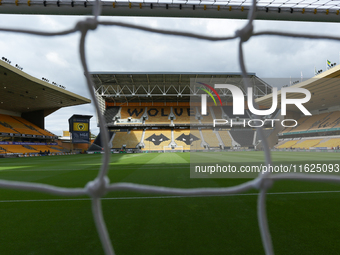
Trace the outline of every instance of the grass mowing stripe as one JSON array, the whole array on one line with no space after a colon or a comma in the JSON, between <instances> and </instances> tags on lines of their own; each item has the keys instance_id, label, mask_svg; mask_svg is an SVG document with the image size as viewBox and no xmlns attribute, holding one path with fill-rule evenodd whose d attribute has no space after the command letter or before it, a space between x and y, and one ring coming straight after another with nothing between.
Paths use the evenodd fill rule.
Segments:
<instances>
[{"instance_id":1,"label":"grass mowing stripe","mask_svg":"<svg viewBox=\"0 0 340 255\"><path fill-rule=\"evenodd\" d=\"M192 197L156 195L126 192L113 192L103 199L103 214L117 255L124 254L137 254L141 255L158 254L166 255L179 254L263 254L257 220L257 190L253 189L248 193L209 197ZM21 254L51 255L66 254L103 254L91 213L91 202L89 197L55 197L40 193L0 189L0 227L0 254L12 255ZM268 219L276 253L285 255L338 254L340 249L338 238L340 234L340 222L338 216L340 205L340 184L288 181L277 181L268 194L266 203ZM190 179L188 167L190 160L190 153L147 153L149 154L111 155L109 177L112 183L122 181L168 187L186 188L235 186L248 180L228 179ZM66 187L84 187L86 182L95 178L101 164L101 155L74 155L70 156L8 159L1 160L1 167L26 166L30 168L17 168L10 171L0 171L0 178L16 180L36 180L42 183ZM314 162L339 163L339 154L333 153L273 152L273 162L280 164L298 164ZM212 162L220 157L234 165L263 163L263 152L223 152L202 155L202 159ZM19 170L43 170L33 172Z\"/></svg>"},{"instance_id":2,"label":"grass mowing stripe","mask_svg":"<svg viewBox=\"0 0 340 255\"><path fill-rule=\"evenodd\" d=\"M20 169L15 169L15 171L27 172L42 171L96 171L98 172L100 170L96 169L73 169L75 168L69 169L65 168L62 168L58 169L32 169L28 170ZM159 169L159 167L157 166L147 166L148 170L150 167L150 169L154 168L155 169ZM136 169L136 167L128 167L124 166L124 169ZM182 168L184 167L179 167L174 166L170 168ZM12 170L14 169L9 169L6 171L13 171ZM0 171L5 171L7 169L1 170L0 168ZM119 167L119 165L116 165L116 167Z\"/></svg>"},{"instance_id":3,"label":"grass mowing stripe","mask_svg":"<svg viewBox=\"0 0 340 255\"><path fill-rule=\"evenodd\" d=\"M4 167L0 167L0 171L9 171L20 168L26 168L30 166L6 166ZM21 171L23 170L18 170Z\"/></svg>"},{"instance_id":4,"label":"grass mowing stripe","mask_svg":"<svg viewBox=\"0 0 340 255\"><path fill-rule=\"evenodd\" d=\"M239 194L234 194L214 195L210 195L188 196L165 196L143 197L120 197L102 198L102 200L127 200L148 199L160 199L181 198L189 198L216 197L225 197L246 196L255 196L259 194L257 193L241 193ZM26 202L44 202L65 201L89 201L92 199L90 198L74 198L68 199L46 199L24 200L0 200L0 203L5 203ZM336 191L317 191L283 192L277 192L267 193L267 195L284 195L305 194L314 194L335 193L340 193L340 189Z\"/></svg>"}]
</instances>

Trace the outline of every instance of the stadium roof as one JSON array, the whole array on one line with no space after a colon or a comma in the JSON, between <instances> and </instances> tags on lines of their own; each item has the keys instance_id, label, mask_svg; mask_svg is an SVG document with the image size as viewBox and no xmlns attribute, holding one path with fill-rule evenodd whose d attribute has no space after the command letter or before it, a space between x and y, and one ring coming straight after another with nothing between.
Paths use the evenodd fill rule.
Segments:
<instances>
[{"instance_id":1,"label":"stadium roof","mask_svg":"<svg viewBox=\"0 0 340 255\"><path fill-rule=\"evenodd\" d=\"M331 107L339 106L340 94L340 65L336 65L338 66L333 67L328 70L321 73L312 78L292 86L290 87L299 88L304 88L310 91L311 95L311 98L309 102L303 104L309 111L318 110L326 110ZM261 105L268 107L271 107L272 103L272 93L265 96L257 99L256 102ZM300 93L288 93L287 98L302 98L305 96ZM287 110L296 111L301 111L293 105L287 105ZM278 91L278 107L281 108L281 91Z\"/></svg>"},{"instance_id":2,"label":"stadium roof","mask_svg":"<svg viewBox=\"0 0 340 255\"><path fill-rule=\"evenodd\" d=\"M147 1L135 0L137 1L123 0L118 1L102 0L102 15L115 16L133 16L166 17L186 17L209 18L242 19L246 19L251 5L253 1L237 0L215 0L211 1L195 0L181 0L173 1L167 0L157 1L153 0ZM338 1L324 0L301 0L297 1L291 0L257 0L257 19L272 20L311 21L339 22L339 11L340 5ZM0 13L9 14L39 14L62 15L91 15L95 1L85 1L81 0L67 1L52 1L34 0L30 1L22 0L2 0L1 3Z\"/></svg>"},{"instance_id":3,"label":"stadium roof","mask_svg":"<svg viewBox=\"0 0 340 255\"><path fill-rule=\"evenodd\" d=\"M199 73L189 72L176 73L170 72L151 72L147 73L143 72L91 72L92 78L95 85L95 89L97 97L101 97L107 102L123 103L130 102L190 102L190 96L197 96L203 92L197 87L190 85L190 81L195 81L202 78L207 84L224 83L239 85L243 91L243 79L240 73L210 72ZM256 97L263 96L271 92L272 87L260 79L253 73L249 73L248 76L253 85ZM216 89L219 94L223 97L231 97L230 91L225 89Z\"/></svg>"},{"instance_id":4,"label":"stadium roof","mask_svg":"<svg viewBox=\"0 0 340 255\"><path fill-rule=\"evenodd\" d=\"M40 110L44 110L44 117L63 107L85 104L92 102L90 100L66 90L60 87L41 80L31 76L4 61L0 61L0 78L1 82L0 89L0 109L18 113L32 112Z\"/></svg>"}]
</instances>

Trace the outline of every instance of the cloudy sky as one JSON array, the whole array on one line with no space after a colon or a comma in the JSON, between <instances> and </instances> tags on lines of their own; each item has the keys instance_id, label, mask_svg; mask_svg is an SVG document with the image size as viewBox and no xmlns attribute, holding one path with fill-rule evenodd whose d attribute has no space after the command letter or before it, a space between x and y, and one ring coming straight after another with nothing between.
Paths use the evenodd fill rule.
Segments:
<instances>
[{"instance_id":1,"label":"cloudy sky","mask_svg":"<svg viewBox=\"0 0 340 255\"><path fill-rule=\"evenodd\" d=\"M123 28L109 27L99 27L97 30L89 33L86 43L88 65L91 72L114 71L149 72L163 71L174 72L240 72L237 57L237 40L225 42L207 42L199 40L160 35ZM45 77L50 80L66 86L67 90L89 98L89 94L87 90L78 52L79 33L52 38L0 32L0 49L1 55L24 68L23 71L37 78ZM320 40L293 39L278 37L263 36L250 39L245 45L245 58L248 71L256 73L259 78L300 78L302 72L304 79L314 76L314 66L317 70L326 69L326 59L340 64L340 42ZM164 29L185 31L216 36L232 35L245 24L246 20L238 20L171 18L102 17L101 20L113 20ZM0 23L2 27L34 29L44 31L56 31L72 28L77 21L86 18L77 16L38 16L0 15ZM277 21L255 21L255 31L269 30L331 35L340 34L340 24L330 23L295 22ZM94 109L92 104L61 109L46 118L46 129L58 135L62 135L62 130L68 130L68 118L74 114L80 114L93 115L91 126L91 132L98 134Z\"/></svg>"}]
</instances>

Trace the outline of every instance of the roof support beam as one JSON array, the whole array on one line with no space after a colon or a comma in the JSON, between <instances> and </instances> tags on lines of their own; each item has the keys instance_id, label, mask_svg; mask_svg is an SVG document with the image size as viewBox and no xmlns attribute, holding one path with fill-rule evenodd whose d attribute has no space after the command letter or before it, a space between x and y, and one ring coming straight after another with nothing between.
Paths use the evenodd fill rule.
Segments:
<instances>
[{"instance_id":1,"label":"roof support beam","mask_svg":"<svg viewBox=\"0 0 340 255\"><path fill-rule=\"evenodd\" d=\"M243 0L227 1L219 1L217 5L215 1L198 1L196 4L188 1L183 1L183 3L175 3L172 1L148 3L144 1L131 2L127 0L121 1L102 1L102 16L126 16L167 17L213 18L234 19L246 19L251 6L249 2ZM257 1L257 12L256 19L269 20L311 21L334 22L339 22L339 9L337 4L332 1L315 1L312 6L309 1L290 2L288 1L283 4L277 0L269 2ZM96 1L87 1L85 6L83 0L65 1L30 1L29 5L23 0L13 1L2 1L0 14L35 14L58 15L92 15L94 6Z\"/></svg>"}]
</instances>

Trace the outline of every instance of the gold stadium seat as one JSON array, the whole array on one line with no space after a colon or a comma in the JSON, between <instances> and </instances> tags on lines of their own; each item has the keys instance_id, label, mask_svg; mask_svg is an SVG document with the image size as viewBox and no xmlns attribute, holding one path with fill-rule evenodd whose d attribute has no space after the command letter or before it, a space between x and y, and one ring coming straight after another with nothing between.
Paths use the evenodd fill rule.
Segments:
<instances>
[{"instance_id":1,"label":"gold stadium seat","mask_svg":"<svg viewBox=\"0 0 340 255\"><path fill-rule=\"evenodd\" d=\"M205 142L208 143L209 147L219 147L219 142L216 135L213 131L214 130L208 129L202 129L202 131L203 137Z\"/></svg>"},{"instance_id":2,"label":"gold stadium seat","mask_svg":"<svg viewBox=\"0 0 340 255\"><path fill-rule=\"evenodd\" d=\"M43 136L43 135L48 136L55 136L55 135L47 131L42 129L28 121L20 117L1 114L0 115L0 132L11 133L17 133L30 135L34 135Z\"/></svg>"},{"instance_id":3,"label":"gold stadium seat","mask_svg":"<svg viewBox=\"0 0 340 255\"><path fill-rule=\"evenodd\" d=\"M279 148L290 148L296 144L299 140L290 140L288 141L287 141L282 144L276 147Z\"/></svg>"},{"instance_id":4,"label":"gold stadium seat","mask_svg":"<svg viewBox=\"0 0 340 255\"><path fill-rule=\"evenodd\" d=\"M307 139L305 140L300 141L302 142L296 143L296 144L292 146L292 148L307 149L309 149L311 147L315 147L319 144L322 139Z\"/></svg>"},{"instance_id":5,"label":"gold stadium seat","mask_svg":"<svg viewBox=\"0 0 340 255\"><path fill-rule=\"evenodd\" d=\"M193 141L191 144L191 150L204 150L205 148L201 146L202 140L201 141L201 136L199 130L193 129L191 129L190 132L191 136L192 134L193 136L198 138L198 140Z\"/></svg>"},{"instance_id":6,"label":"gold stadium seat","mask_svg":"<svg viewBox=\"0 0 340 255\"><path fill-rule=\"evenodd\" d=\"M138 130L136 131L132 131L128 134L127 132L116 132L115 136L112 142L112 148L122 148L123 145L126 145L126 148L136 148L141 139L143 131L142 130Z\"/></svg>"},{"instance_id":7,"label":"gold stadium seat","mask_svg":"<svg viewBox=\"0 0 340 255\"><path fill-rule=\"evenodd\" d=\"M196 111L195 107L186 107L182 106L184 107L173 107L173 112L176 119L174 120L174 124L189 124L196 119L195 118Z\"/></svg>"},{"instance_id":8,"label":"gold stadium seat","mask_svg":"<svg viewBox=\"0 0 340 255\"><path fill-rule=\"evenodd\" d=\"M221 130L217 132L219 133L221 138L224 145L224 146L228 147L232 147L232 139L229 134L227 130Z\"/></svg>"},{"instance_id":9,"label":"gold stadium seat","mask_svg":"<svg viewBox=\"0 0 340 255\"><path fill-rule=\"evenodd\" d=\"M332 138L324 142L320 142L316 147L323 147L334 148L340 146L340 138Z\"/></svg>"}]
</instances>

